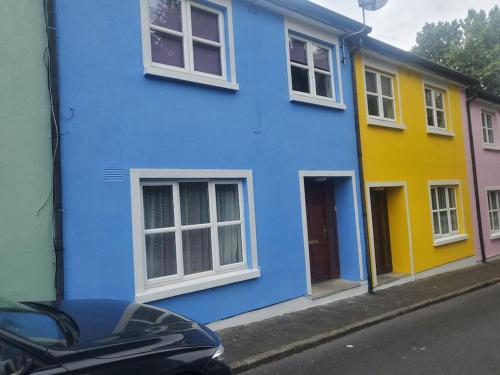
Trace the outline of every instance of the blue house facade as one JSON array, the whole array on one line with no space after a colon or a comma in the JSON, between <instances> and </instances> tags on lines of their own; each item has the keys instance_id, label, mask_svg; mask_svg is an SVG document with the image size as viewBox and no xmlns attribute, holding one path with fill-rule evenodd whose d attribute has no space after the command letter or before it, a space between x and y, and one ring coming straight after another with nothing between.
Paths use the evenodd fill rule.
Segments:
<instances>
[{"instance_id":1,"label":"blue house facade","mask_svg":"<svg viewBox=\"0 0 500 375\"><path fill-rule=\"evenodd\" d=\"M304 296L317 296L317 286L348 285L366 289L366 278L350 58L340 49L343 36L360 29L362 25L306 1L182 0L61 0L56 2L60 79L66 298L111 298L146 302L187 315L202 322L211 322Z\"/></svg>"}]
</instances>

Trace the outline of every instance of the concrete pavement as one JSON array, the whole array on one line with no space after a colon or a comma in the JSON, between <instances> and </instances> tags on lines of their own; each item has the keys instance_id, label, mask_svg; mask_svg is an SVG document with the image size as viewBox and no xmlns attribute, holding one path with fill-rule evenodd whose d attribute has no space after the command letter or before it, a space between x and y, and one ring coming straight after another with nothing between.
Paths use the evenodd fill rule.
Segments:
<instances>
[{"instance_id":1,"label":"concrete pavement","mask_svg":"<svg viewBox=\"0 0 500 375\"><path fill-rule=\"evenodd\" d=\"M500 285L495 285L400 317L343 337L326 344L249 371L244 375L289 374L336 374L351 375L368 374L372 375L427 374L439 375L443 374L464 375L474 374L491 375L500 373Z\"/></svg>"}]
</instances>

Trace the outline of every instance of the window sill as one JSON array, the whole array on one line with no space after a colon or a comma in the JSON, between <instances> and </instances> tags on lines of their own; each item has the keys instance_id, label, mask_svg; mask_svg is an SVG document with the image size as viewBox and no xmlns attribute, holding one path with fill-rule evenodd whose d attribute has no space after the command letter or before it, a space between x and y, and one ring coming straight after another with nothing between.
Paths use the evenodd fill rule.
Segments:
<instances>
[{"instance_id":1,"label":"window sill","mask_svg":"<svg viewBox=\"0 0 500 375\"><path fill-rule=\"evenodd\" d=\"M332 100L324 99L318 97L303 95L296 93L290 93L290 101L297 102L302 102L314 105L344 110L347 108L345 104L336 102Z\"/></svg>"},{"instance_id":2,"label":"window sill","mask_svg":"<svg viewBox=\"0 0 500 375\"><path fill-rule=\"evenodd\" d=\"M406 125L392 121L379 119L371 118L369 118L367 123L369 124L367 125L377 126L395 129L404 130L406 129Z\"/></svg>"},{"instance_id":3,"label":"window sill","mask_svg":"<svg viewBox=\"0 0 500 375\"><path fill-rule=\"evenodd\" d=\"M436 239L434 239L434 246L436 247L445 245L457 242L463 241L468 239L468 235L466 234L456 234L458 235L453 235L440 238Z\"/></svg>"},{"instance_id":4,"label":"window sill","mask_svg":"<svg viewBox=\"0 0 500 375\"><path fill-rule=\"evenodd\" d=\"M147 76L155 76L183 81L209 86L216 87L228 90L235 91L239 90L239 85L234 82L230 82L223 79L209 77L207 76L166 69L153 66L144 66L144 74Z\"/></svg>"},{"instance_id":5,"label":"window sill","mask_svg":"<svg viewBox=\"0 0 500 375\"><path fill-rule=\"evenodd\" d=\"M246 269L232 272L222 273L207 277L185 281L173 284L156 287L147 289L142 292L136 293L135 301L139 303L144 303L158 300L180 295L208 289L252 279L259 278L261 274L259 269Z\"/></svg>"},{"instance_id":6,"label":"window sill","mask_svg":"<svg viewBox=\"0 0 500 375\"><path fill-rule=\"evenodd\" d=\"M430 134L434 134L443 136L454 137L455 135L455 133L451 131L447 130L434 129L434 128L427 127L427 133Z\"/></svg>"},{"instance_id":7,"label":"window sill","mask_svg":"<svg viewBox=\"0 0 500 375\"><path fill-rule=\"evenodd\" d=\"M498 151L500 151L500 146L499 146L495 144L483 144L483 148L487 150Z\"/></svg>"},{"instance_id":8,"label":"window sill","mask_svg":"<svg viewBox=\"0 0 500 375\"><path fill-rule=\"evenodd\" d=\"M500 239L500 232L494 232L490 234L490 240L493 240Z\"/></svg>"}]
</instances>

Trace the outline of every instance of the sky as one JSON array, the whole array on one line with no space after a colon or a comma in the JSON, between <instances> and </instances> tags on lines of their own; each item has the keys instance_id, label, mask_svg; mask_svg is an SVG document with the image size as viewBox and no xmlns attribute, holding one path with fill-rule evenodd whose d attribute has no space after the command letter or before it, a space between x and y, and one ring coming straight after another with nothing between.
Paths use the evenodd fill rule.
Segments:
<instances>
[{"instance_id":1,"label":"sky","mask_svg":"<svg viewBox=\"0 0 500 375\"><path fill-rule=\"evenodd\" d=\"M385 7L375 12L366 12L366 23L373 28L371 36L408 51L415 43L417 32L421 30L426 22L435 22L441 20L452 20L458 18L465 18L469 8L490 10L496 4L500 5L500 0L388 0ZM362 21L362 13L356 0L310 0L358 21Z\"/></svg>"}]
</instances>

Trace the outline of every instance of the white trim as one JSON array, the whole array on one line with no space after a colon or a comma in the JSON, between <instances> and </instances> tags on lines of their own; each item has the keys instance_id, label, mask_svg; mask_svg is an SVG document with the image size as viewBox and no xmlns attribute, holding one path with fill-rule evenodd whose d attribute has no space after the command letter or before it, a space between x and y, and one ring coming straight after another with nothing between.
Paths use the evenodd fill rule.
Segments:
<instances>
[{"instance_id":1,"label":"white trim","mask_svg":"<svg viewBox=\"0 0 500 375\"><path fill-rule=\"evenodd\" d=\"M434 247L437 247L453 243L467 240L469 238L467 234L455 234L453 235L447 236L434 239Z\"/></svg>"},{"instance_id":2,"label":"white trim","mask_svg":"<svg viewBox=\"0 0 500 375\"><path fill-rule=\"evenodd\" d=\"M130 169L132 216L133 246L135 288L136 300L140 302L148 302L158 299L210 288L253 278L260 277L260 272L258 264L253 189L253 175L251 170L218 170L154 169ZM242 233L242 242L243 262L232 265L219 266L214 263L213 270L193 275L187 275L180 279L178 275L173 275L151 280L147 280L144 244L142 188L144 180L155 180L153 179L174 180L187 180L200 179L221 180L214 183L238 182L240 205L240 218ZM243 198L243 191L242 180L246 181L247 186L248 226L245 222L245 206ZM181 231L179 205L174 205L176 230ZM248 265L246 243L246 230L250 235L250 248L252 264ZM178 273L183 270L182 260L178 253L177 260ZM187 230L202 226L212 228L213 222L205 225L191 226ZM171 183L174 189L173 194L178 194L176 183ZM176 241L180 242L180 235L176 234ZM212 252L217 251L212 242ZM212 213L215 207L211 207ZM215 236L211 236L214 242ZM152 182L153 185L159 182ZM176 248L181 249L177 244Z\"/></svg>"},{"instance_id":3,"label":"white trim","mask_svg":"<svg viewBox=\"0 0 500 375\"><path fill-rule=\"evenodd\" d=\"M455 135L456 134L452 131L451 131L444 129L440 130L433 127L427 126L427 133L429 134L433 134L450 137L454 137Z\"/></svg>"},{"instance_id":4,"label":"white trim","mask_svg":"<svg viewBox=\"0 0 500 375\"><path fill-rule=\"evenodd\" d=\"M486 188L486 201L488 216L488 228L490 235L490 239L494 240L500 238L500 229L493 230L492 228L491 217L491 213L494 212L500 212L500 186L489 186L487 187ZM496 201L498 196L497 206L497 209L493 210L490 207L490 193L498 193L494 195Z\"/></svg>"},{"instance_id":5,"label":"white trim","mask_svg":"<svg viewBox=\"0 0 500 375\"><path fill-rule=\"evenodd\" d=\"M377 119L370 116L368 119L367 124L370 125L389 128L403 130L404 130L408 127L404 124L398 123L392 121Z\"/></svg>"},{"instance_id":6,"label":"white trim","mask_svg":"<svg viewBox=\"0 0 500 375\"><path fill-rule=\"evenodd\" d=\"M148 0L140 0L144 75L157 76L190 82L232 90L238 90L239 86L236 81L236 76L232 8L232 0L209 0L209 3L225 8L225 12L193 0L182 0L181 6L183 31L179 32L150 24ZM156 29L167 34L182 37L183 41L183 53L184 67L178 67L161 64L152 61L152 56L150 36L150 29ZM218 15L220 42L214 42L199 38L191 35L191 5L197 8L214 13ZM194 70L193 51L193 41L216 46L220 48L221 76L197 71ZM231 74L230 81L227 73L228 63ZM227 59L227 53L229 53L229 63ZM225 42L228 37L229 45Z\"/></svg>"},{"instance_id":7,"label":"white trim","mask_svg":"<svg viewBox=\"0 0 500 375\"><path fill-rule=\"evenodd\" d=\"M493 145L489 144L484 144L483 142L483 149L493 151L500 151L500 145L498 146Z\"/></svg>"},{"instance_id":8,"label":"white trim","mask_svg":"<svg viewBox=\"0 0 500 375\"><path fill-rule=\"evenodd\" d=\"M471 256L439 266L420 272L416 273L413 278L408 277L400 279L390 283L374 288L374 291L378 291L390 288L394 286L402 285L416 280L420 280L441 274L466 268L474 266L478 263L477 262L474 256Z\"/></svg>"},{"instance_id":9,"label":"white trim","mask_svg":"<svg viewBox=\"0 0 500 375\"><path fill-rule=\"evenodd\" d=\"M307 215L305 195L305 185L304 181L306 177L346 177L351 178L355 219L355 225L357 244L358 263L359 269L360 280L364 280L364 275L362 258L361 239L358 204L356 189L356 180L355 171L312 171L299 170L299 184L302 220L303 244L304 248L305 270L306 275L307 293L310 297L312 294L312 287L310 271L309 246L308 231Z\"/></svg>"},{"instance_id":10,"label":"white trim","mask_svg":"<svg viewBox=\"0 0 500 375\"><path fill-rule=\"evenodd\" d=\"M392 182L389 181L385 182L370 182L366 184L367 218L370 252L373 286L378 287L378 278L375 257L373 221L371 206L371 189L380 187L387 188L403 188L405 196L406 217L407 223L408 237L410 268L410 279L413 280L414 274L414 263L413 244L411 226L410 213L407 181L400 181Z\"/></svg>"},{"instance_id":11,"label":"white trim","mask_svg":"<svg viewBox=\"0 0 500 375\"><path fill-rule=\"evenodd\" d=\"M493 240L500 239L500 231L496 231L498 232L494 232L490 234L490 240Z\"/></svg>"},{"instance_id":12,"label":"white trim","mask_svg":"<svg viewBox=\"0 0 500 375\"><path fill-rule=\"evenodd\" d=\"M339 52L339 42L336 34L331 34L320 29L285 17L285 46L289 93L289 101L304 102L310 104L345 110L347 108L344 102L344 97ZM311 45L315 45L328 50L330 67L330 71L332 94L332 98L316 95L315 79L314 74L316 70L314 66L314 62L312 54ZM309 93L298 92L293 90L291 71L291 65L296 65L308 70L309 76ZM307 51L308 67L299 64L295 64L290 61L289 41L291 37L306 43ZM334 48L336 51L336 64L334 64L333 53ZM337 84L339 89L339 98L337 98L336 90ZM335 65L337 66L336 72Z\"/></svg>"},{"instance_id":13,"label":"white trim","mask_svg":"<svg viewBox=\"0 0 500 375\"><path fill-rule=\"evenodd\" d=\"M368 122L372 120L379 120L388 123L397 124L397 116L395 91L394 85L394 81L397 76L392 74L386 73L377 69L371 68L370 66L364 65L364 84L365 100ZM379 115L372 115L369 113L368 96L377 97L377 106ZM367 82L366 77L367 73L375 75L376 87L377 92L369 91L367 89ZM382 77L390 80L392 96L384 95L382 91ZM391 100L394 118L386 117L383 102L384 99Z\"/></svg>"},{"instance_id":14,"label":"white trim","mask_svg":"<svg viewBox=\"0 0 500 375\"><path fill-rule=\"evenodd\" d=\"M500 150L500 145L498 139L500 136L498 129L497 122L497 111L496 111L484 106L480 106L481 125L483 145L483 148L487 149ZM493 136L493 142L486 142L484 138L484 129L488 130L487 125L485 128L485 124L483 121L483 116L489 116L491 119L491 124L492 128L491 129Z\"/></svg>"},{"instance_id":15,"label":"white trim","mask_svg":"<svg viewBox=\"0 0 500 375\"><path fill-rule=\"evenodd\" d=\"M358 296L363 295L368 293L367 282L360 282L359 286L328 296L316 299L312 299L304 296L280 303L245 313L226 319L209 323L208 327L216 332L225 329L245 325L261 321L286 314L295 312L323 305Z\"/></svg>"}]
</instances>

